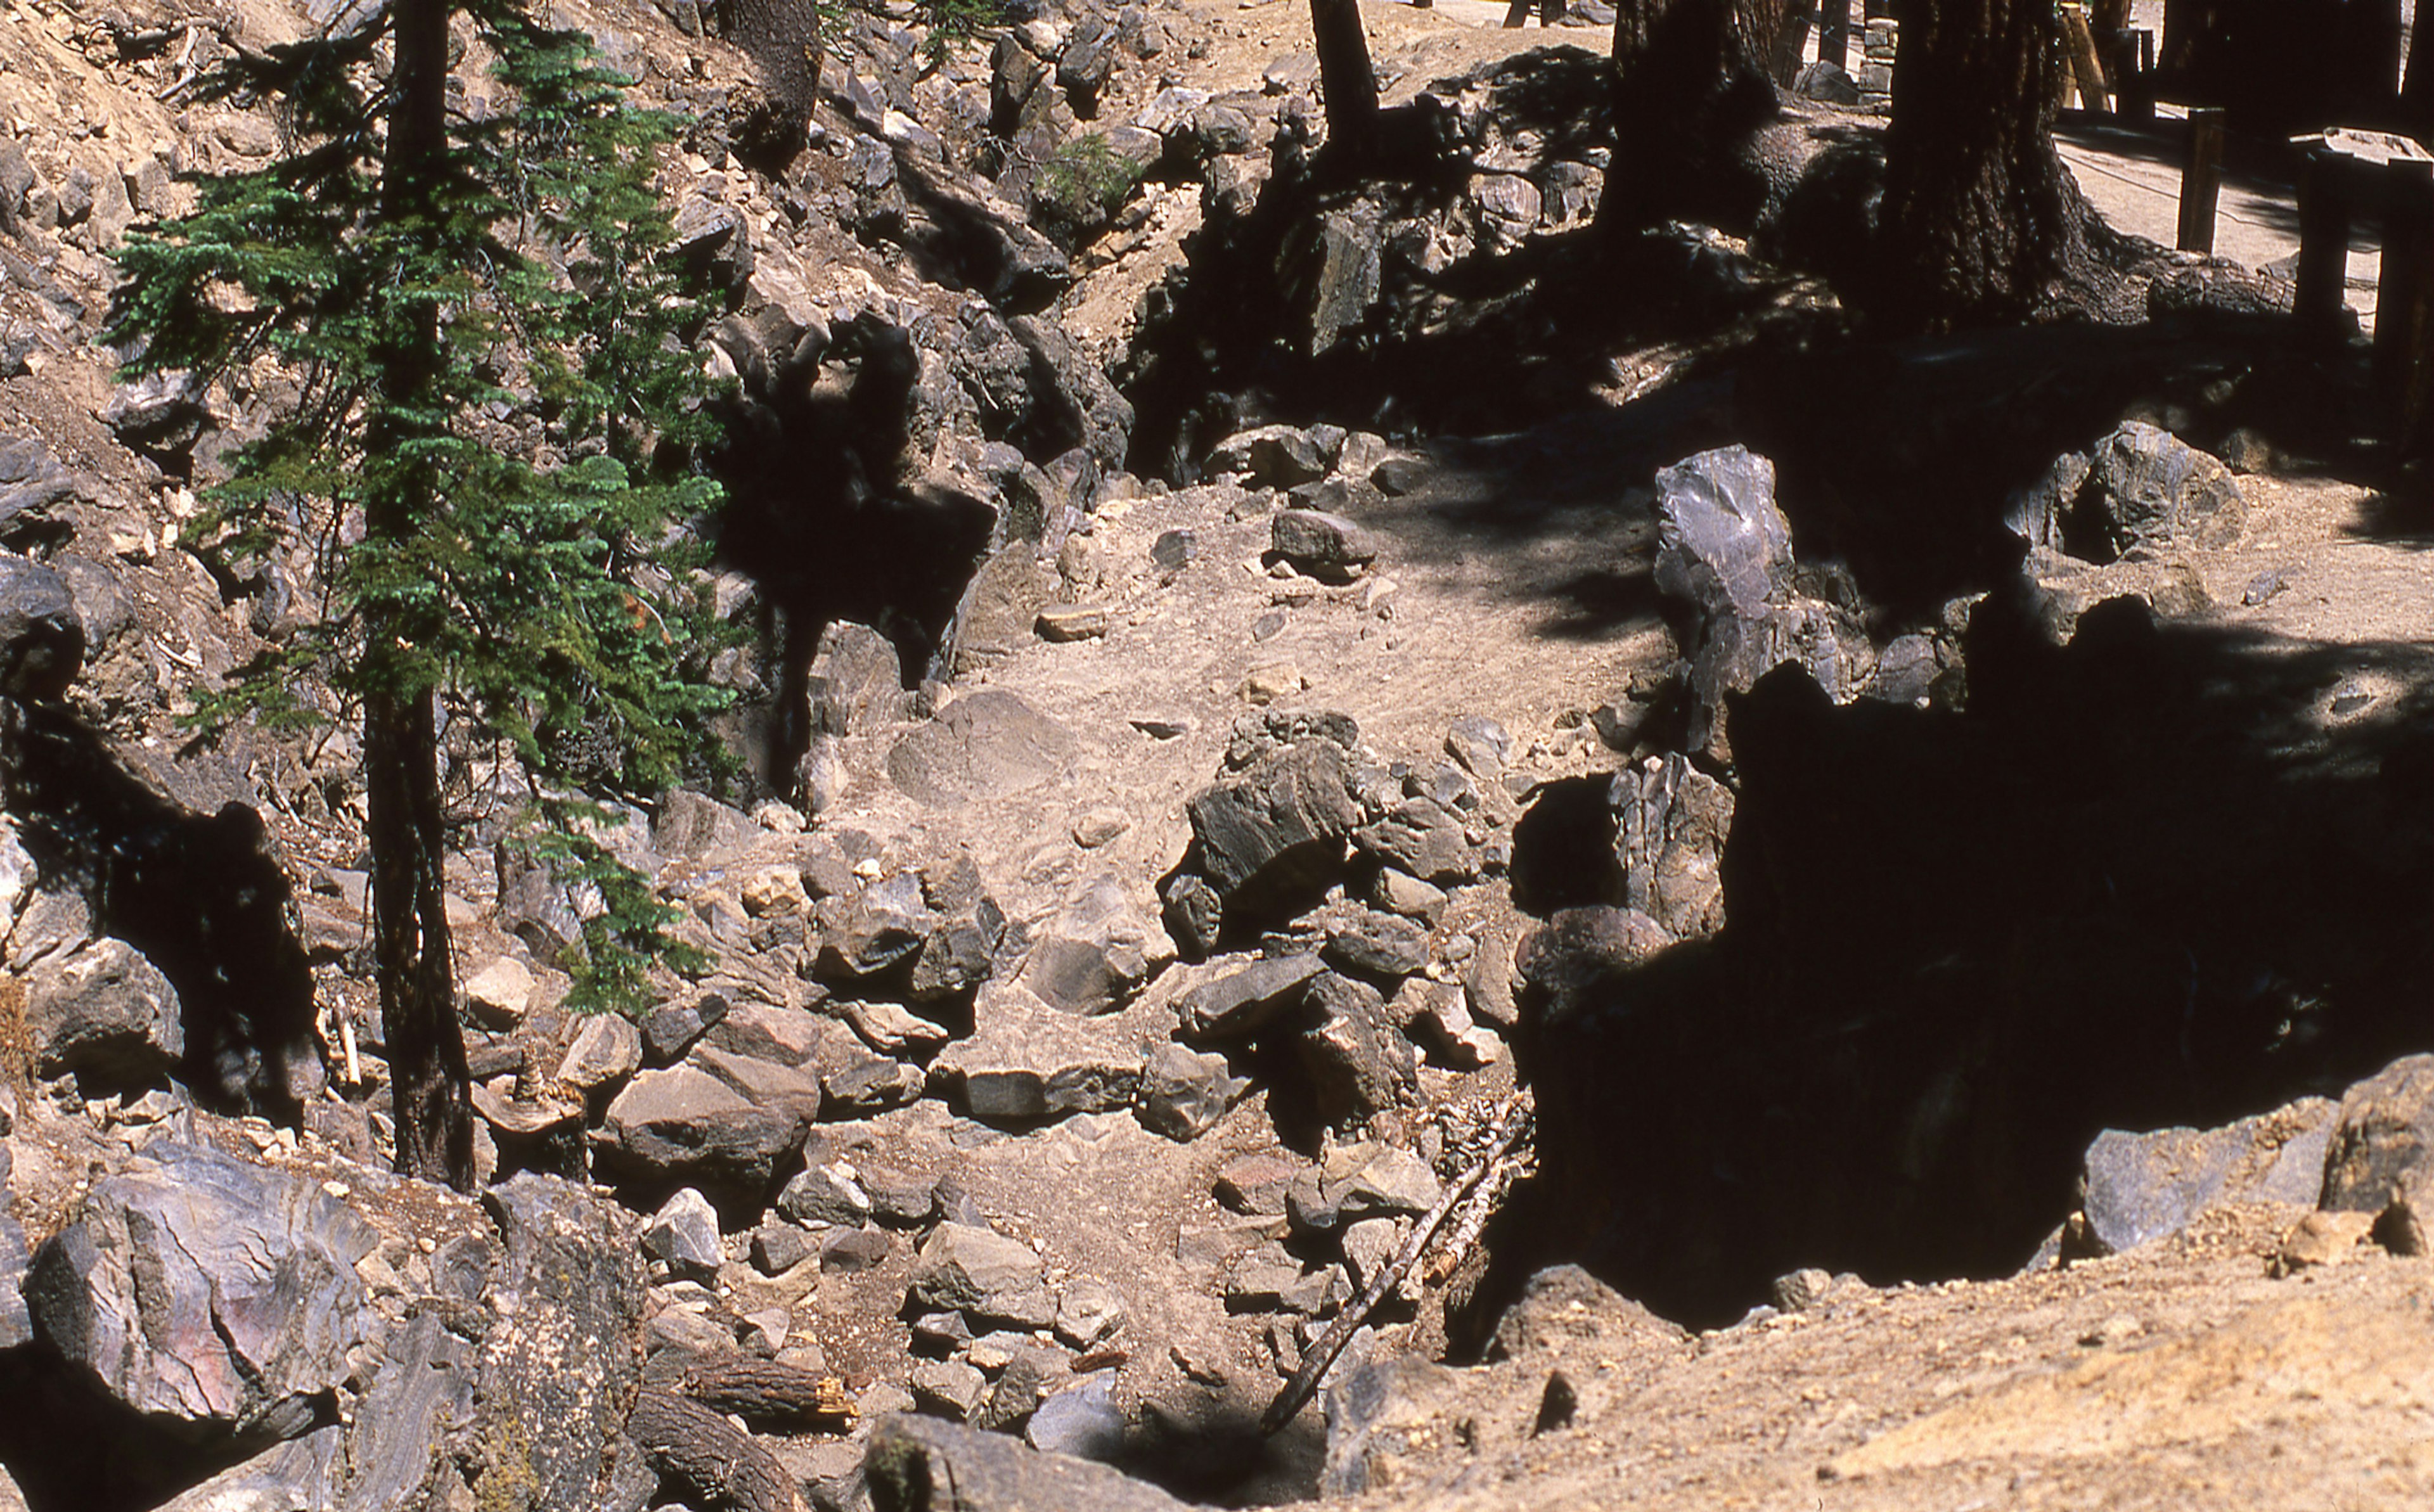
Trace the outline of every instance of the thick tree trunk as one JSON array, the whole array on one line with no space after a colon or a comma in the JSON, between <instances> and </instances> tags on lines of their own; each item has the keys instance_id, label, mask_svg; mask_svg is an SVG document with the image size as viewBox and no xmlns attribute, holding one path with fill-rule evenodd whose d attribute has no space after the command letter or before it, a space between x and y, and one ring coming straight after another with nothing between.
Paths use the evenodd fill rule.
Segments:
<instances>
[{"instance_id":1,"label":"thick tree trunk","mask_svg":"<svg viewBox=\"0 0 2434 1512\"><path fill-rule=\"evenodd\" d=\"M394 622L394 609L367 605L364 753L374 962L394 1098L396 1164L400 1173L470 1189L474 1177L468 1068L454 1005L453 967L441 875L445 838L438 782L434 700L429 688L407 686L401 650L417 627ZM392 221L420 213L437 187L445 153L448 0L394 0L390 10L395 55L388 138L383 170L382 212ZM374 549L405 541L434 500L428 470L397 466L398 450L428 425L409 416L427 415L443 359L436 306L424 306L413 328L379 354L386 407L367 435L368 451L386 465L366 501L367 546Z\"/></svg>"},{"instance_id":2,"label":"thick tree trunk","mask_svg":"<svg viewBox=\"0 0 2434 1512\"><path fill-rule=\"evenodd\" d=\"M790 1477L768 1452L709 1407L647 1387L638 1395L626 1430L665 1481L699 1505L746 1512L800 1512L801 1504Z\"/></svg>"},{"instance_id":3,"label":"thick tree trunk","mask_svg":"<svg viewBox=\"0 0 2434 1512\"><path fill-rule=\"evenodd\" d=\"M1905 8L1896 62L1879 233L1877 311L1900 326L1937 329L2021 318L2046 300L2051 284L2083 258L2085 205L2050 143L2057 72L2061 66L2051 0L1915 0Z\"/></svg>"},{"instance_id":4,"label":"thick tree trunk","mask_svg":"<svg viewBox=\"0 0 2434 1512\"><path fill-rule=\"evenodd\" d=\"M1699 218L1739 232L1765 193L1737 158L1749 134L1776 117L1780 108L1770 73L1771 50L1782 31L1791 0L1620 0L1614 36L1616 147L1596 218L1602 231L1629 230L1669 218Z\"/></svg>"},{"instance_id":5,"label":"thick tree trunk","mask_svg":"<svg viewBox=\"0 0 2434 1512\"><path fill-rule=\"evenodd\" d=\"M1357 0L1311 0L1312 33L1320 71L1329 144L1339 157L1357 161L1368 159L1375 145L1378 112L1378 89Z\"/></svg>"}]
</instances>

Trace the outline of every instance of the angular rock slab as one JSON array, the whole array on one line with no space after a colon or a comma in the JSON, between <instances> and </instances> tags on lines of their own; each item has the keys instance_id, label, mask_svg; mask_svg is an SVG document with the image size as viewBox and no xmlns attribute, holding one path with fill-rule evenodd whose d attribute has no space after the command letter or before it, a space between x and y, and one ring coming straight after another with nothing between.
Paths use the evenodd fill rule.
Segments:
<instances>
[{"instance_id":1,"label":"angular rock slab","mask_svg":"<svg viewBox=\"0 0 2434 1512\"><path fill-rule=\"evenodd\" d=\"M1261 905L1322 885L1343 863L1346 841L1363 816L1348 788L1348 761L1343 747L1328 739L1307 739L1261 757L1238 778L1205 789L1186 805L1204 874L1231 908Z\"/></svg>"},{"instance_id":2,"label":"angular rock slab","mask_svg":"<svg viewBox=\"0 0 2434 1512\"><path fill-rule=\"evenodd\" d=\"M874 1432L864 1462L873 1506L880 1512L1190 1512L1188 1507L1158 1487L1136 1481L1106 1466L1035 1450L1010 1437L927 1419L899 1416L883 1419Z\"/></svg>"},{"instance_id":3,"label":"angular rock slab","mask_svg":"<svg viewBox=\"0 0 2434 1512\"><path fill-rule=\"evenodd\" d=\"M26 1289L37 1333L71 1361L91 1370L106 1391L136 1411L225 1430L263 1430L285 1437L312 1425L315 1399L332 1391L352 1372L348 1355L380 1326L354 1266L378 1242L373 1229L305 1175L246 1162L207 1147L163 1142L94 1187L68 1225L42 1248Z\"/></svg>"},{"instance_id":4,"label":"angular rock slab","mask_svg":"<svg viewBox=\"0 0 2434 1512\"><path fill-rule=\"evenodd\" d=\"M2172 1128L2141 1133L2104 1130L2085 1154L2083 1211L2095 1238L2110 1252L2121 1252L2179 1232L2207 1208L2231 1201L2262 1199L2313 1205L2323 1181L2323 1153L2332 1130L2333 1104L2312 1097L2272 1113L2210 1130Z\"/></svg>"}]
</instances>

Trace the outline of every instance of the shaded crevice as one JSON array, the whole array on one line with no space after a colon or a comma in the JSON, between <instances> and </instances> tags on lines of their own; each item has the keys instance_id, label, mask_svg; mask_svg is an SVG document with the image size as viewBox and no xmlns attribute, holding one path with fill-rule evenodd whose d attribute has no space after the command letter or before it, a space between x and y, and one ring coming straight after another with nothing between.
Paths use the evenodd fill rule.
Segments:
<instances>
[{"instance_id":1,"label":"shaded crevice","mask_svg":"<svg viewBox=\"0 0 2434 1512\"><path fill-rule=\"evenodd\" d=\"M255 1114L292 1126L321 1079L310 969L294 929L292 891L260 815L250 804L231 795L212 813L189 806L62 708L11 704L0 750L0 790L47 885L72 889L84 896L97 932L125 940L163 973L179 995L187 1048L179 1075L198 1103L216 1112Z\"/></svg>"},{"instance_id":2,"label":"shaded crevice","mask_svg":"<svg viewBox=\"0 0 2434 1512\"><path fill-rule=\"evenodd\" d=\"M1855 1271L1876 1283L2009 1274L2071 1210L2083 1150L2102 1128L2208 1127L2347 1083L2433 1038L2434 945L2424 929L2434 862L2434 657L2419 645L2302 645L2220 625L2156 625L2142 604L2121 600L2089 612L2065 649L2043 641L2028 593L1993 597L1972 619L1965 713L1861 702L1837 708L1797 668L1777 669L1731 707L1739 806L1723 856L1725 927L1563 997L1527 993L1517 1062L1538 1088L1545 1177L1525 1198L1499 1286L1551 1260L1579 1259L1661 1314L1719 1324L1765 1299L1771 1278L1806 1266ZM2323 690L2364 666L2401 689L2328 729Z\"/></svg>"}]
</instances>

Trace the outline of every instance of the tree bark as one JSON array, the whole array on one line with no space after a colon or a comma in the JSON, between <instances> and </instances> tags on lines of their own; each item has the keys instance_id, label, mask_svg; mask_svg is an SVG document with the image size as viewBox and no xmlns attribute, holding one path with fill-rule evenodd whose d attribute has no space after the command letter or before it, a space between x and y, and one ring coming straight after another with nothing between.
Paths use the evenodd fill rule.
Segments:
<instances>
[{"instance_id":1,"label":"tree bark","mask_svg":"<svg viewBox=\"0 0 2434 1512\"><path fill-rule=\"evenodd\" d=\"M2084 259L2084 204L2050 143L2057 72L2061 66L2051 0L1914 0L1905 10L1897 55L1879 230L1877 311L1902 327L1939 329L2022 318L2037 306L2067 267Z\"/></svg>"},{"instance_id":2,"label":"tree bark","mask_svg":"<svg viewBox=\"0 0 2434 1512\"><path fill-rule=\"evenodd\" d=\"M366 605L364 763L371 890L373 954L393 1094L396 1166L401 1173L470 1190L474 1179L470 1080L454 1001L453 966L441 872L445 841L432 693L404 665L417 626L399 622L393 606ZM390 11L395 59L380 210L393 224L425 212L444 169L449 0L393 0ZM383 407L367 432L367 450L382 481L366 490L367 548L395 548L409 539L437 497L429 468L398 462L403 448L429 431L428 416L444 358L436 305L424 304L409 328L379 353Z\"/></svg>"},{"instance_id":3,"label":"tree bark","mask_svg":"<svg viewBox=\"0 0 2434 1512\"><path fill-rule=\"evenodd\" d=\"M1629 230L1669 218L1696 218L1737 231L1765 193L1736 161L1736 154L1752 132L1775 118L1780 109L1770 69L1772 46L1782 32L1791 0L1620 0L1614 36L1616 147L1596 217L1602 231Z\"/></svg>"},{"instance_id":4,"label":"tree bark","mask_svg":"<svg viewBox=\"0 0 2434 1512\"><path fill-rule=\"evenodd\" d=\"M2434 43L2429 43L2429 37L2434 37L2434 18L2427 15L2423 1L2415 18L2398 107L2401 128L2424 144L2434 148Z\"/></svg>"},{"instance_id":5,"label":"tree bark","mask_svg":"<svg viewBox=\"0 0 2434 1512\"><path fill-rule=\"evenodd\" d=\"M1357 0L1311 0L1312 33L1318 61L1330 146L1341 157L1356 161L1367 160L1375 145L1378 112L1378 89Z\"/></svg>"},{"instance_id":6,"label":"tree bark","mask_svg":"<svg viewBox=\"0 0 2434 1512\"><path fill-rule=\"evenodd\" d=\"M736 1414L750 1422L794 1425L814 1419L850 1418L854 1411L840 1381L797 1367L740 1352L685 1357L677 1351L663 1351L645 1374L645 1386L700 1402L716 1412Z\"/></svg>"}]
</instances>

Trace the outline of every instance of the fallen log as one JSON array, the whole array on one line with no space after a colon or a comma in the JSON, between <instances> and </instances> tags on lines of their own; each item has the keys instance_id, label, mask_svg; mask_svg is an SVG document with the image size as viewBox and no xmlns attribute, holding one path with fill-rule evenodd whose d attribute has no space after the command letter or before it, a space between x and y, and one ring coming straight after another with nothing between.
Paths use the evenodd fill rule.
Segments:
<instances>
[{"instance_id":1,"label":"fallen log","mask_svg":"<svg viewBox=\"0 0 2434 1512\"><path fill-rule=\"evenodd\" d=\"M659 1389L642 1390L627 1422L627 1434L641 1448L666 1487L695 1506L742 1512L802 1512L802 1504L790 1476L764 1449L717 1413L695 1402Z\"/></svg>"},{"instance_id":2,"label":"fallen log","mask_svg":"<svg viewBox=\"0 0 2434 1512\"><path fill-rule=\"evenodd\" d=\"M695 1401L717 1412L739 1415L750 1422L794 1425L815 1419L842 1422L854 1417L854 1408L842 1382L800 1367L740 1352L694 1354L666 1353L655 1358L644 1375L650 1387Z\"/></svg>"}]
</instances>

